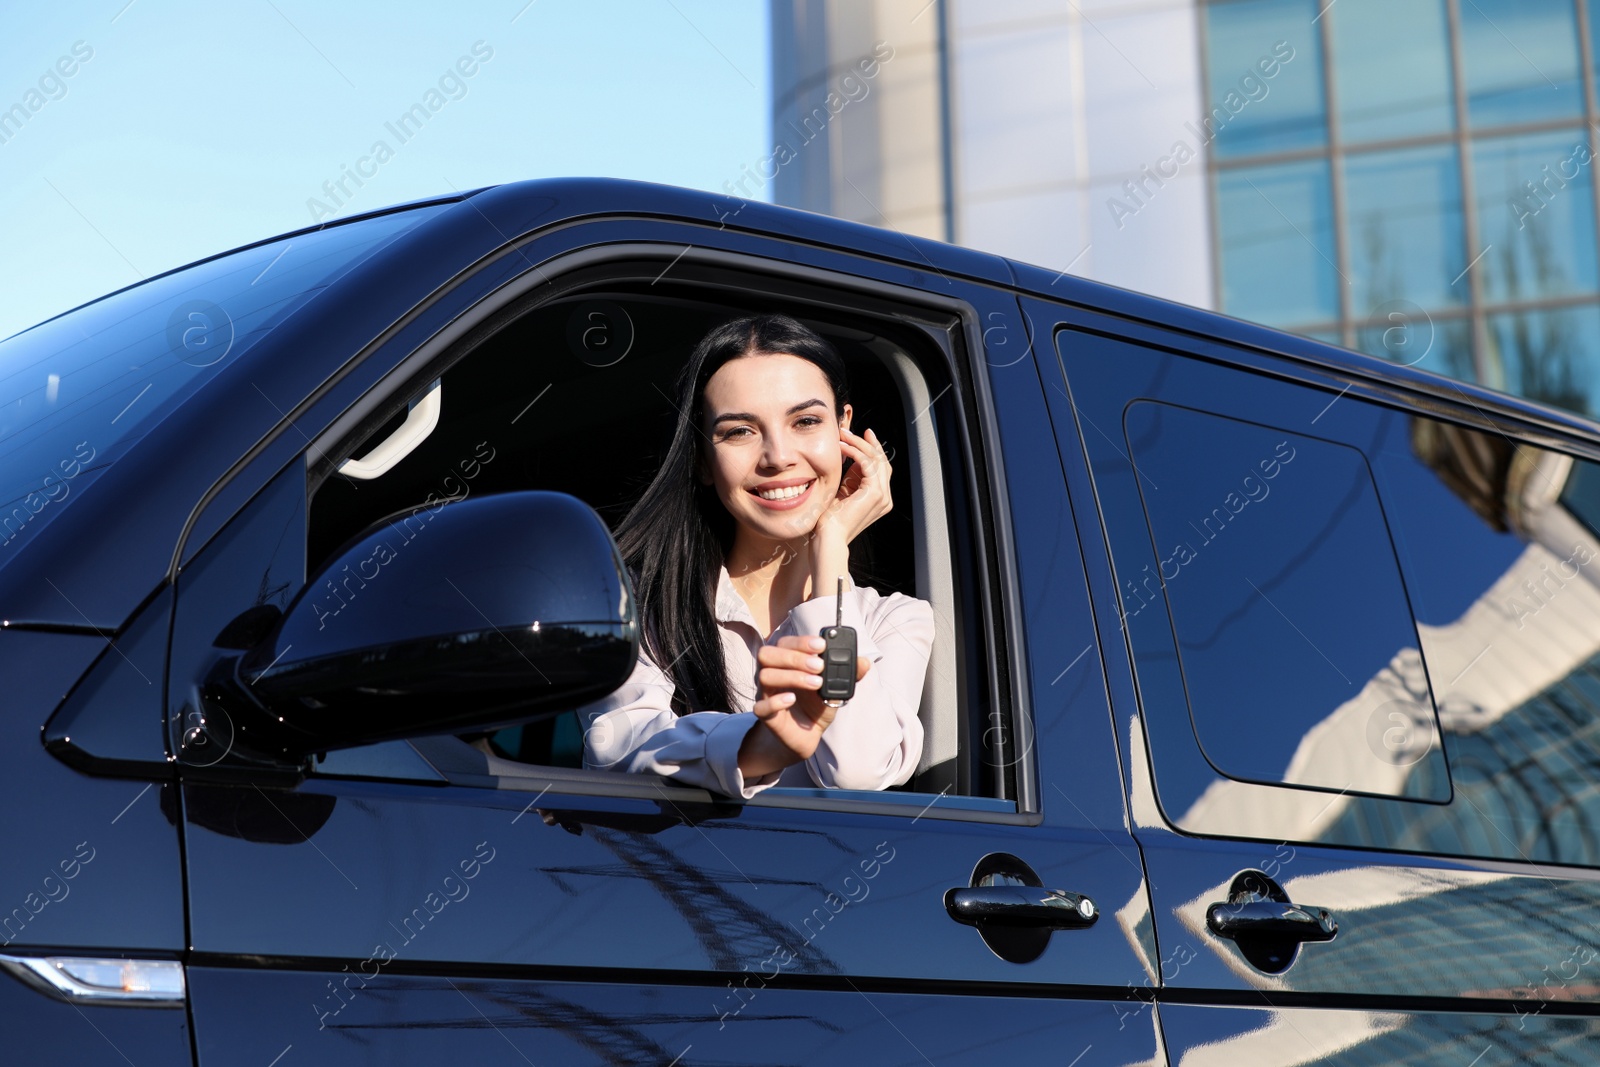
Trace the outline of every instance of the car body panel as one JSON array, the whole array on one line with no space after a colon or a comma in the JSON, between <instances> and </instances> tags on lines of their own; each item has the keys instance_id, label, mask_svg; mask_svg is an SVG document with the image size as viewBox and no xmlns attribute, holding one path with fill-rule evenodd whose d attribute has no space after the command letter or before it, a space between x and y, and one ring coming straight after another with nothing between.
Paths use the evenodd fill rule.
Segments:
<instances>
[{"instance_id":1,"label":"car body panel","mask_svg":"<svg viewBox=\"0 0 1600 1067\"><path fill-rule=\"evenodd\" d=\"M6 974L0 974L0 1021L6 1022L5 1053L8 1062L48 1067L105 1063L134 1063L144 1067L191 1067L194 1061L187 1013L182 1007L141 1010L86 1008L45 998L39 992Z\"/></svg>"},{"instance_id":2,"label":"car body panel","mask_svg":"<svg viewBox=\"0 0 1600 1067\"><path fill-rule=\"evenodd\" d=\"M0 809L10 813L3 838L5 859L0 875L0 953L36 952L41 949L107 948L176 953L185 947L180 851L170 784L88 776L61 763L40 744L41 728L79 678L101 657L118 658L122 652L103 638L80 635L0 631L0 673L7 690L0 758ZM146 662L147 682L139 704L121 709L150 723L151 711L159 707L162 679ZM120 703L126 691L107 695Z\"/></svg>"},{"instance_id":3,"label":"car body panel","mask_svg":"<svg viewBox=\"0 0 1600 1067\"><path fill-rule=\"evenodd\" d=\"M1018 1062L1069 1062L1097 1048L1102 1063L1160 1062L1159 1037L1152 1025L1121 1030L1105 1005L1056 999L984 998L943 992L885 993L867 983L810 989L754 986L747 989L639 985L624 978L459 979L442 976L382 976L350 996L337 1016L320 1019L302 1000L321 985L319 974L294 973L265 992L242 971L199 966L192 970L200 1062L267 1062L291 1047L295 1056L331 1049L318 1063L426 1065L445 1057L469 1056L474 1063L517 1065L692 1063L780 1064L834 1062L990 1064L999 1056Z\"/></svg>"}]
</instances>

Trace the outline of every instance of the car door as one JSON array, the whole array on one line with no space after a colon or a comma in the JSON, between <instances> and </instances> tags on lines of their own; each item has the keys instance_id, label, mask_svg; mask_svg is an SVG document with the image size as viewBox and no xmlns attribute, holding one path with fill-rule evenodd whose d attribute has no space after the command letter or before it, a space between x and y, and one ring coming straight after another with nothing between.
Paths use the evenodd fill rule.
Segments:
<instances>
[{"instance_id":1,"label":"car door","mask_svg":"<svg viewBox=\"0 0 1600 1067\"><path fill-rule=\"evenodd\" d=\"M199 1062L427 1063L452 1054L485 1063L910 1062L1161 1062L1151 991L1158 968L1142 864L1129 828L1084 571L1039 374L1011 293L926 263L915 267L749 234L638 219L571 226L557 238L571 259L522 250L532 270L490 300L513 310L495 321L470 285L446 334L521 338L519 376L489 379L458 457L436 438L440 498L519 488L561 488L602 501L618 487L592 484L606 468L537 435L597 398L640 391L641 360L682 358L676 340L645 325L660 302L794 304L906 373L892 441L940 471L913 495L928 545L950 561L940 620L950 649L930 672L930 684L949 687L958 764L888 793L778 789L741 804L655 779L523 762L487 739L421 738L330 753L305 777L240 760L201 711L203 682L252 608L287 605L321 574L334 534L320 532L325 501L383 492L380 480L323 494L347 452L363 453L405 419L404 401L442 379L445 412L470 378L447 337L389 343L343 392L300 409L295 425L312 444L288 459L266 451L237 475L259 487L233 516L195 521L217 536L187 550L178 581L167 712L182 767L192 1006ZM1027 882L1089 900L1053 931L1014 906ZM961 899L1006 913L978 929L953 918L950 891L975 889ZM628 335L637 358L596 349ZM882 341L906 330L908 353ZM237 485L215 499L245 500Z\"/></svg>"},{"instance_id":2,"label":"car door","mask_svg":"<svg viewBox=\"0 0 1600 1067\"><path fill-rule=\"evenodd\" d=\"M1266 353L1279 340L1261 330L1252 349L1207 334L1251 330L1192 312L1180 332L1139 320L1165 314L1153 301L1115 316L1032 300L1026 307L1036 335L1054 345L1058 362L1048 390L1072 484L1094 494L1099 506L1091 541L1097 616L1128 760L1131 806L1150 873L1158 945L1174 960L1158 995L1170 1055L1195 1063L1590 1062L1598 1043L1596 922L1600 919L1600 853L1594 833L1596 676L1595 441L1581 422L1504 409L1488 394L1306 343L1302 361Z\"/></svg>"}]
</instances>

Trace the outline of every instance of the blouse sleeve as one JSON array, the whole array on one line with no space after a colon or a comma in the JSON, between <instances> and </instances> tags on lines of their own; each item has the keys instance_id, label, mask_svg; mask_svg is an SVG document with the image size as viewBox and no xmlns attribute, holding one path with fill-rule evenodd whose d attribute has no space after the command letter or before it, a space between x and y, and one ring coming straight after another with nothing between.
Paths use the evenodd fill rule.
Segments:
<instances>
[{"instance_id":1,"label":"blouse sleeve","mask_svg":"<svg viewBox=\"0 0 1600 1067\"><path fill-rule=\"evenodd\" d=\"M700 711L679 717L672 709L673 681L642 651L628 680L608 697L577 709L584 726L584 768L658 774L686 785L697 786L728 796L747 799L778 782L779 771L747 781L738 767L738 753L745 735L758 721L753 712Z\"/></svg>"},{"instance_id":2,"label":"blouse sleeve","mask_svg":"<svg viewBox=\"0 0 1600 1067\"><path fill-rule=\"evenodd\" d=\"M817 786L863 790L879 790L908 781L922 756L923 728L917 715L935 633L934 613L929 602L900 594L870 598L858 592L845 593L843 623L856 629L858 655L868 658L873 665L823 735L815 754L804 763ZM798 604L791 613L796 632L814 634L836 621L836 596L823 596Z\"/></svg>"}]
</instances>

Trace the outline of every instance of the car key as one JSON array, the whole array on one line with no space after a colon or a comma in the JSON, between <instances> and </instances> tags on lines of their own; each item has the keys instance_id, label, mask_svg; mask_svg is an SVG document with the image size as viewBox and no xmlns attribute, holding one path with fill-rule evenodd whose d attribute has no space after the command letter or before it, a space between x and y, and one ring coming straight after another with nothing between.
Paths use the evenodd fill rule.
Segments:
<instances>
[{"instance_id":1,"label":"car key","mask_svg":"<svg viewBox=\"0 0 1600 1067\"><path fill-rule=\"evenodd\" d=\"M825 640L823 682L818 694L824 703L838 708L853 696L856 683L857 631L842 624L842 607L844 588L844 577L838 579L836 624L821 631L821 635Z\"/></svg>"}]
</instances>

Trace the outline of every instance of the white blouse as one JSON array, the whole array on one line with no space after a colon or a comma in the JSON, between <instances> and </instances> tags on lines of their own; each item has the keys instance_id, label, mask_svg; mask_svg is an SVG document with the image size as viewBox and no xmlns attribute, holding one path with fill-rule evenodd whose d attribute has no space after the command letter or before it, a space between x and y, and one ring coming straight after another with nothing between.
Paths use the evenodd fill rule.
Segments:
<instances>
[{"instance_id":1,"label":"white blouse","mask_svg":"<svg viewBox=\"0 0 1600 1067\"><path fill-rule=\"evenodd\" d=\"M876 790L908 781L920 758L924 731L917 716L935 631L932 606L925 600L853 585L844 594L843 623L857 630L858 655L868 658L873 666L823 735L813 757L780 771L746 781L736 762L745 733L759 721L752 710L759 690L757 652L763 643L774 644L783 636L815 634L836 622L836 595L821 596L798 604L764 642L750 610L720 566L715 607L735 709L698 711L679 717L670 706L675 684L641 648L636 666L626 682L608 697L576 709L584 726L584 768L653 773L722 794L747 799L774 785Z\"/></svg>"}]
</instances>

